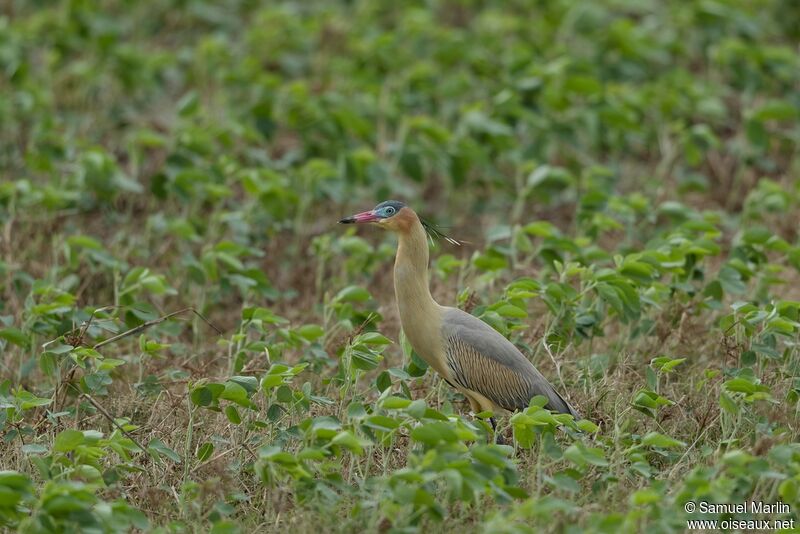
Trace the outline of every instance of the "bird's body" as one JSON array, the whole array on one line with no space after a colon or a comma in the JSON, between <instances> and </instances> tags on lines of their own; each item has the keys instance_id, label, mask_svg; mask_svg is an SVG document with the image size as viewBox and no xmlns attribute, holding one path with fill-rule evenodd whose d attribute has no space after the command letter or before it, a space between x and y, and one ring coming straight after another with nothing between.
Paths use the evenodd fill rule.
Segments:
<instances>
[{"instance_id":1,"label":"bird's body","mask_svg":"<svg viewBox=\"0 0 800 534\"><path fill-rule=\"evenodd\" d=\"M483 321L461 310L454 308L444 308L443 323L443 340L446 362L451 374L451 383L467 396L474 411L491 410L497 412L499 407L510 412L528 407L531 398L541 394L548 400L547 407L555 411L579 416L576 412L511 342Z\"/></svg>"},{"instance_id":2,"label":"bird's body","mask_svg":"<svg viewBox=\"0 0 800 534\"><path fill-rule=\"evenodd\" d=\"M486 323L468 313L456 308L441 306L433 298L429 290L428 273L429 254L426 229L414 211L395 200L381 203L374 211L362 213L340 222L376 222L398 233L399 243L394 268L394 285L402 327L412 347L426 362L451 385L464 394L474 412L507 410L512 411L526 408L533 396L542 395L548 399L547 409L579 417L577 413L512 343Z\"/></svg>"}]
</instances>

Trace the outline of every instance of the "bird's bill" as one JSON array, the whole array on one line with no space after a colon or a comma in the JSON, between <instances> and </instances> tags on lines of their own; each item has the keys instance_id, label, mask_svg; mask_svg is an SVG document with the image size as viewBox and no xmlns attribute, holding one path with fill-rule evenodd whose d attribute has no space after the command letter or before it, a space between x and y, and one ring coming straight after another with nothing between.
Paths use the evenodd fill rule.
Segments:
<instances>
[{"instance_id":1,"label":"bird's bill","mask_svg":"<svg viewBox=\"0 0 800 534\"><path fill-rule=\"evenodd\" d=\"M376 222L380 220L377 214L373 211L366 211L344 218L339 221L342 224L352 224L365 223Z\"/></svg>"}]
</instances>

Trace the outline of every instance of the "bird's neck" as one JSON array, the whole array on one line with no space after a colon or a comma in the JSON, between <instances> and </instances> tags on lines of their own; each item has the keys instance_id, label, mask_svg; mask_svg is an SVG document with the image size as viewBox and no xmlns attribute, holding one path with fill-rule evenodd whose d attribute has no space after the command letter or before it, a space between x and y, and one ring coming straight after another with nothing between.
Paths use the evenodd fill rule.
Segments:
<instances>
[{"instance_id":1,"label":"bird's neck","mask_svg":"<svg viewBox=\"0 0 800 534\"><path fill-rule=\"evenodd\" d=\"M414 337L417 332L424 332L435 326L440 320L439 306L432 297L429 287L428 270L429 252L426 233L421 223L417 220L405 231L399 233L399 244L394 269L394 279L395 291L402 325L405 332L415 349L420 353L420 348L416 346Z\"/></svg>"}]
</instances>

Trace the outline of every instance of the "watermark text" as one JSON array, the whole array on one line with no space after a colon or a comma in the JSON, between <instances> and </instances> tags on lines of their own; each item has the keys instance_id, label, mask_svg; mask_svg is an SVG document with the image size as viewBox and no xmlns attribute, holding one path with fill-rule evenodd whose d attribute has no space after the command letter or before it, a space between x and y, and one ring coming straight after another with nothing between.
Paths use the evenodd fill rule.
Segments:
<instances>
[{"instance_id":1,"label":"watermark text","mask_svg":"<svg viewBox=\"0 0 800 534\"><path fill-rule=\"evenodd\" d=\"M684 505L684 509L687 514L706 514L772 516L785 516L791 514L791 509L789 505L779 501L773 502L749 501L738 503L715 503L704 501L687 501ZM744 518L735 517L724 519L687 519L687 530L770 530L795 529L795 519L786 517L769 519L761 518Z\"/></svg>"}]
</instances>

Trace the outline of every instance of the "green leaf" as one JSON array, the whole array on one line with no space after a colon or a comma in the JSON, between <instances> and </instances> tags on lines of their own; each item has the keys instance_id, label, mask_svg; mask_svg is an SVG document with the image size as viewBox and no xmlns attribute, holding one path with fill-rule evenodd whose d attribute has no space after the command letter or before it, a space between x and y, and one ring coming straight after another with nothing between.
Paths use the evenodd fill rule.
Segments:
<instances>
[{"instance_id":1,"label":"green leaf","mask_svg":"<svg viewBox=\"0 0 800 534\"><path fill-rule=\"evenodd\" d=\"M720 407L725 411L729 413L734 415L739 412L739 407L731 397L724 392L720 393L719 401Z\"/></svg>"},{"instance_id":2,"label":"green leaf","mask_svg":"<svg viewBox=\"0 0 800 534\"><path fill-rule=\"evenodd\" d=\"M388 371L382 371L376 379L376 387L380 393L391 387L392 382L391 377Z\"/></svg>"},{"instance_id":3,"label":"green leaf","mask_svg":"<svg viewBox=\"0 0 800 534\"><path fill-rule=\"evenodd\" d=\"M393 342L381 334L377 332L366 332L358 336L354 342L354 344L360 343L372 345L388 345Z\"/></svg>"},{"instance_id":4,"label":"green leaf","mask_svg":"<svg viewBox=\"0 0 800 534\"><path fill-rule=\"evenodd\" d=\"M564 457L579 466L592 465L602 467L610 465L602 449L592 447L588 447L580 443L575 443L564 451Z\"/></svg>"},{"instance_id":5,"label":"green leaf","mask_svg":"<svg viewBox=\"0 0 800 534\"><path fill-rule=\"evenodd\" d=\"M261 381L261 388L265 390L271 389L279 386L284 384L285 380L283 375L279 374L268 374L264 375Z\"/></svg>"},{"instance_id":6,"label":"green leaf","mask_svg":"<svg viewBox=\"0 0 800 534\"><path fill-rule=\"evenodd\" d=\"M279 402L286 403L292 403L294 398L293 394L292 389L285 385L283 385L277 388L276 397Z\"/></svg>"},{"instance_id":7,"label":"green leaf","mask_svg":"<svg viewBox=\"0 0 800 534\"><path fill-rule=\"evenodd\" d=\"M353 348L351 354L352 360L352 364L355 368L368 371L376 368L383 358L381 355L371 350L363 350Z\"/></svg>"},{"instance_id":8,"label":"green leaf","mask_svg":"<svg viewBox=\"0 0 800 534\"><path fill-rule=\"evenodd\" d=\"M324 336L325 333L323 328L321 326L314 324L307 324L299 327L296 331L301 337L310 342L316 341L318 339Z\"/></svg>"},{"instance_id":9,"label":"green leaf","mask_svg":"<svg viewBox=\"0 0 800 534\"><path fill-rule=\"evenodd\" d=\"M494 310L500 315L505 317L516 318L526 318L528 314L526 311L518 307L508 303L506 303Z\"/></svg>"},{"instance_id":10,"label":"green leaf","mask_svg":"<svg viewBox=\"0 0 800 534\"><path fill-rule=\"evenodd\" d=\"M27 475L14 471L0 471L0 512L6 525L13 519L12 510L24 499L32 498L33 486L30 479Z\"/></svg>"},{"instance_id":11,"label":"green leaf","mask_svg":"<svg viewBox=\"0 0 800 534\"><path fill-rule=\"evenodd\" d=\"M237 425L241 423L241 418L238 411L235 406L229 405L225 407L225 414L230 422Z\"/></svg>"},{"instance_id":12,"label":"green leaf","mask_svg":"<svg viewBox=\"0 0 800 534\"><path fill-rule=\"evenodd\" d=\"M599 429L598 425L586 419L582 419L576 423L579 429L585 432L589 433L593 433L598 431Z\"/></svg>"},{"instance_id":13,"label":"green leaf","mask_svg":"<svg viewBox=\"0 0 800 534\"><path fill-rule=\"evenodd\" d=\"M198 448L196 456L199 461L204 462L210 458L214 451L214 445L209 442L205 442Z\"/></svg>"},{"instance_id":14,"label":"green leaf","mask_svg":"<svg viewBox=\"0 0 800 534\"><path fill-rule=\"evenodd\" d=\"M4 328L0 330L0 339L4 339L9 342L26 349L30 348L30 338L17 328Z\"/></svg>"},{"instance_id":15,"label":"green leaf","mask_svg":"<svg viewBox=\"0 0 800 534\"><path fill-rule=\"evenodd\" d=\"M176 463L181 463L181 457L176 452L161 441L160 439L154 438L148 443L147 448L148 451L153 458L157 460L162 457L168 458L169 459Z\"/></svg>"},{"instance_id":16,"label":"green leaf","mask_svg":"<svg viewBox=\"0 0 800 534\"><path fill-rule=\"evenodd\" d=\"M213 395L211 391L208 387L204 386L200 386L192 389L190 396L192 403L197 406L208 406L212 403L213 399Z\"/></svg>"},{"instance_id":17,"label":"green leaf","mask_svg":"<svg viewBox=\"0 0 800 534\"><path fill-rule=\"evenodd\" d=\"M663 356L655 358L651 361L651 365L656 368L661 372L666 374L671 372L674 368L686 361L686 358L672 359Z\"/></svg>"},{"instance_id":18,"label":"green leaf","mask_svg":"<svg viewBox=\"0 0 800 534\"><path fill-rule=\"evenodd\" d=\"M364 451L364 448L370 444L370 442L360 439L350 432L345 430L340 432L334 437L331 440L331 444L340 446L345 448L357 455L362 455Z\"/></svg>"},{"instance_id":19,"label":"green leaf","mask_svg":"<svg viewBox=\"0 0 800 534\"><path fill-rule=\"evenodd\" d=\"M721 268L718 275L718 279L724 291L731 294L741 294L746 290L746 286L742 280L741 274L735 269L726 265Z\"/></svg>"},{"instance_id":20,"label":"green leaf","mask_svg":"<svg viewBox=\"0 0 800 534\"><path fill-rule=\"evenodd\" d=\"M219 396L220 399L228 400L237 404L243 407L252 408L253 404L250 400L246 389L237 383L229 381L225 384L224 391Z\"/></svg>"},{"instance_id":21,"label":"green leaf","mask_svg":"<svg viewBox=\"0 0 800 534\"><path fill-rule=\"evenodd\" d=\"M411 435L412 439L427 445L435 445L440 442L444 442L451 443L457 441L458 436L449 423L441 422L432 422L417 427L412 430Z\"/></svg>"},{"instance_id":22,"label":"green leaf","mask_svg":"<svg viewBox=\"0 0 800 534\"><path fill-rule=\"evenodd\" d=\"M410 405L412 401L408 399L394 396L390 396L383 400L382 405L383 409L401 409L405 408Z\"/></svg>"},{"instance_id":23,"label":"green leaf","mask_svg":"<svg viewBox=\"0 0 800 534\"><path fill-rule=\"evenodd\" d=\"M728 391L735 392L739 392L749 394L755 393L758 389L756 384L755 384L749 380L742 378L735 378L724 382L724 388Z\"/></svg>"},{"instance_id":24,"label":"green leaf","mask_svg":"<svg viewBox=\"0 0 800 534\"><path fill-rule=\"evenodd\" d=\"M251 395L258 391L259 386L259 382L258 378L251 376L233 376L228 380L243 387L246 391L248 395Z\"/></svg>"},{"instance_id":25,"label":"green leaf","mask_svg":"<svg viewBox=\"0 0 800 534\"><path fill-rule=\"evenodd\" d=\"M348 286L339 292L334 299L335 302L364 302L370 299L371 296L367 290L358 286Z\"/></svg>"},{"instance_id":26,"label":"green leaf","mask_svg":"<svg viewBox=\"0 0 800 534\"><path fill-rule=\"evenodd\" d=\"M77 430L72 429L68 429L61 432L56 436L53 447L53 450L57 452L70 452L83 443L85 438L83 433Z\"/></svg>"},{"instance_id":27,"label":"green leaf","mask_svg":"<svg viewBox=\"0 0 800 534\"><path fill-rule=\"evenodd\" d=\"M26 410L37 407L45 406L51 404L53 400L49 398L40 398L25 390L20 390L15 395L15 399L22 410Z\"/></svg>"},{"instance_id":28,"label":"green leaf","mask_svg":"<svg viewBox=\"0 0 800 534\"><path fill-rule=\"evenodd\" d=\"M536 221L526 225L523 229L523 231L531 235L542 237L551 237L558 236L560 233L558 229L552 223L545 221Z\"/></svg>"},{"instance_id":29,"label":"green leaf","mask_svg":"<svg viewBox=\"0 0 800 534\"><path fill-rule=\"evenodd\" d=\"M797 105L787 100L769 100L751 113L751 118L758 121L790 121L796 119L798 115Z\"/></svg>"},{"instance_id":30,"label":"green leaf","mask_svg":"<svg viewBox=\"0 0 800 534\"><path fill-rule=\"evenodd\" d=\"M412 377L421 377L425 375L429 366L416 352L412 350L410 360L406 368L407 373Z\"/></svg>"},{"instance_id":31,"label":"green leaf","mask_svg":"<svg viewBox=\"0 0 800 534\"><path fill-rule=\"evenodd\" d=\"M399 427L400 423L396 419L382 415L373 415L366 418L365 423L367 426L383 431L390 431Z\"/></svg>"},{"instance_id":32,"label":"green leaf","mask_svg":"<svg viewBox=\"0 0 800 534\"><path fill-rule=\"evenodd\" d=\"M347 414L348 418L358 420L365 418L367 416L367 412L363 404L355 401L348 405L347 410Z\"/></svg>"},{"instance_id":33,"label":"green leaf","mask_svg":"<svg viewBox=\"0 0 800 534\"><path fill-rule=\"evenodd\" d=\"M26 444L21 447L23 453L28 454L46 454L49 450L46 446L39 444Z\"/></svg>"},{"instance_id":34,"label":"green leaf","mask_svg":"<svg viewBox=\"0 0 800 534\"><path fill-rule=\"evenodd\" d=\"M660 407L674 404L673 401L659 395L653 391L644 390L640 390L635 396L631 404L640 411L653 418L656 418L656 412Z\"/></svg>"},{"instance_id":35,"label":"green leaf","mask_svg":"<svg viewBox=\"0 0 800 534\"><path fill-rule=\"evenodd\" d=\"M642 444L646 446L665 448L686 448L686 443L656 432L649 432L642 440Z\"/></svg>"}]
</instances>

